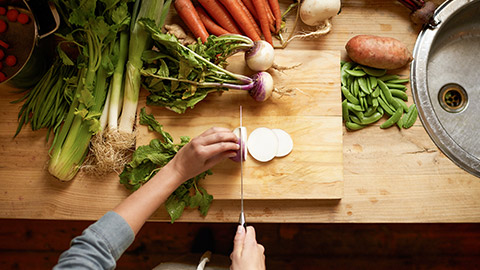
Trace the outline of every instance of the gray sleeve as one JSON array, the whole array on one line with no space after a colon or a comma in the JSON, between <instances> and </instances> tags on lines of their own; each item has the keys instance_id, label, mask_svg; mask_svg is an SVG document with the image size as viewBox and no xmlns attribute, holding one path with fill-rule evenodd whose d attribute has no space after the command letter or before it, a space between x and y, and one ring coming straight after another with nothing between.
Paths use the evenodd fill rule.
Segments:
<instances>
[{"instance_id":1,"label":"gray sleeve","mask_svg":"<svg viewBox=\"0 0 480 270\"><path fill-rule=\"evenodd\" d=\"M82 235L75 238L71 241L71 247L66 251L62 253L57 264L54 268L55 270L66 269L114 269L117 261L123 253L131 244L134 240L134 233L126 221L115 212L111 211L106 213L103 217L83 231Z\"/></svg>"}]
</instances>

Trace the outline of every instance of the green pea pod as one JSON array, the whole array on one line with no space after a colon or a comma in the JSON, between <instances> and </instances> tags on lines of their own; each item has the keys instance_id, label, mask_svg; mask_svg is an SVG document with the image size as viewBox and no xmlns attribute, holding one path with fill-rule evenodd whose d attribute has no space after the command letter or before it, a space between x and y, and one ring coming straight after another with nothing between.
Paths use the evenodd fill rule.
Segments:
<instances>
[{"instance_id":1,"label":"green pea pod","mask_svg":"<svg viewBox=\"0 0 480 270\"><path fill-rule=\"evenodd\" d=\"M372 106L374 107L378 107L379 106L378 99L379 98L372 98Z\"/></svg>"},{"instance_id":2,"label":"green pea pod","mask_svg":"<svg viewBox=\"0 0 480 270\"><path fill-rule=\"evenodd\" d=\"M405 113L407 113L409 108L408 107L408 106L403 100L396 97L394 97L394 100L396 100L398 104L399 103L401 105Z\"/></svg>"},{"instance_id":3,"label":"green pea pod","mask_svg":"<svg viewBox=\"0 0 480 270\"><path fill-rule=\"evenodd\" d=\"M352 122L357 124L359 125L363 125L362 121L360 120L361 119L355 116L349 116L349 118Z\"/></svg>"},{"instance_id":4,"label":"green pea pod","mask_svg":"<svg viewBox=\"0 0 480 270\"><path fill-rule=\"evenodd\" d=\"M390 90L390 91L393 97L396 97L401 99L405 101L408 101L408 95L404 92L400 90L397 90L394 89Z\"/></svg>"},{"instance_id":5,"label":"green pea pod","mask_svg":"<svg viewBox=\"0 0 480 270\"><path fill-rule=\"evenodd\" d=\"M347 107L350 111L354 110L357 111L361 112L359 111L364 111L364 110L360 105L349 103L347 101Z\"/></svg>"},{"instance_id":6,"label":"green pea pod","mask_svg":"<svg viewBox=\"0 0 480 270\"><path fill-rule=\"evenodd\" d=\"M396 122L398 123L396 123L399 129L402 129L403 127L403 117L402 117Z\"/></svg>"},{"instance_id":7,"label":"green pea pod","mask_svg":"<svg viewBox=\"0 0 480 270\"><path fill-rule=\"evenodd\" d=\"M408 113L404 116L403 122L403 127L406 128L406 129L411 127L416 122L418 115L418 111L415 104L412 104L409 108L409 109Z\"/></svg>"},{"instance_id":8,"label":"green pea pod","mask_svg":"<svg viewBox=\"0 0 480 270\"><path fill-rule=\"evenodd\" d=\"M345 72L346 69L350 69L353 65L353 63L351 62L344 62L341 67L341 77L342 85L346 85L348 81L349 74Z\"/></svg>"},{"instance_id":9,"label":"green pea pod","mask_svg":"<svg viewBox=\"0 0 480 270\"><path fill-rule=\"evenodd\" d=\"M403 113L403 109L401 108L400 108L395 111L395 112L390 118L380 125L380 128L384 129L390 127L397 122L398 122L401 117Z\"/></svg>"},{"instance_id":10,"label":"green pea pod","mask_svg":"<svg viewBox=\"0 0 480 270\"><path fill-rule=\"evenodd\" d=\"M347 103L348 101L346 98L342 103L342 113L343 119L345 122L348 121L349 111L348 112L348 107Z\"/></svg>"},{"instance_id":11,"label":"green pea pod","mask_svg":"<svg viewBox=\"0 0 480 270\"><path fill-rule=\"evenodd\" d=\"M371 76L375 76L378 77L385 75L387 70L385 69L379 69L363 66L362 67L363 71L367 74Z\"/></svg>"},{"instance_id":12,"label":"green pea pod","mask_svg":"<svg viewBox=\"0 0 480 270\"><path fill-rule=\"evenodd\" d=\"M374 91L373 91L371 95L373 96L371 97L377 98L380 94L380 87L376 86Z\"/></svg>"},{"instance_id":13,"label":"green pea pod","mask_svg":"<svg viewBox=\"0 0 480 270\"><path fill-rule=\"evenodd\" d=\"M399 109L400 108L401 108L403 112L403 108L401 104L394 98L392 98L392 101L390 105L394 108L395 111Z\"/></svg>"},{"instance_id":14,"label":"green pea pod","mask_svg":"<svg viewBox=\"0 0 480 270\"><path fill-rule=\"evenodd\" d=\"M347 87L351 87L352 83L353 83L354 77L351 76L347 76Z\"/></svg>"},{"instance_id":15,"label":"green pea pod","mask_svg":"<svg viewBox=\"0 0 480 270\"><path fill-rule=\"evenodd\" d=\"M383 114L379 112L375 112L374 114L368 117L360 118L361 124L367 125L370 124L377 122L378 120L382 118Z\"/></svg>"},{"instance_id":16,"label":"green pea pod","mask_svg":"<svg viewBox=\"0 0 480 270\"><path fill-rule=\"evenodd\" d=\"M364 93L369 94L371 93L371 90L369 89L365 78L361 77L360 77L358 78L357 79L358 83L360 88Z\"/></svg>"},{"instance_id":17,"label":"green pea pod","mask_svg":"<svg viewBox=\"0 0 480 270\"><path fill-rule=\"evenodd\" d=\"M378 80L378 84L382 91L385 98L385 100L388 104L392 104L392 102L393 98L389 88L388 87L382 80Z\"/></svg>"},{"instance_id":18,"label":"green pea pod","mask_svg":"<svg viewBox=\"0 0 480 270\"><path fill-rule=\"evenodd\" d=\"M376 77L372 76L369 77L370 85L371 89L375 89L377 86L377 81Z\"/></svg>"},{"instance_id":19,"label":"green pea pod","mask_svg":"<svg viewBox=\"0 0 480 270\"><path fill-rule=\"evenodd\" d=\"M352 131L359 130L365 127L365 125L362 125L351 122L346 122L345 125L347 128L348 129Z\"/></svg>"},{"instance_id":20,"label":"green pea pod","mask_svg":"<svg viewBox=\"0 0 480 270\"><path fill-rule=\"evenodd\" d=\"M408 83L409 81L409 79L391 79L393 80L384 81L387 83L397 84L401 84Z\"/></svg>"},{"instance_id":21,"label":"green pea pod","mask_svg":"<svg viewBox=\"0 0 480 270\"><path fill-rule=\"evenodd\" d=\"M356 97L352 95L348 89L344 86L342 86L341 89L342 93L346 99L350 102L354 104L359 104L359 101Z\"/></svg>"},{"instance_id":22,"label":"green pea pod","mask_svg":"<svg viewBox=\"0 0 480 270\"><path fill-rule=\"evenodd\" d=\"M352 76L357 77L362 77L366 75L366 73L364 71L360 70L350 69L346 69L345 72Z\"/></svg>"},{"instance_id":23,"label":"green pea pod","mask_svg":"<svg viewBox=\"0 0 480 270\"><path fill-rule=\"evenodd\" d=\"M399 77L398 75L389 74L382 76L377 79L384 81L383 82L392 80L396 80L400 78Z\"/></svg>"},{"instance_id":24,"label":"green pea pod","mask_svg":"<svg viewBox=\"0 0 480 270\"><path fill-rule=\"evenodd\" d=\"M405 85L401 84L395 84L389 83L385 83L389 88L394 89L398 89L404 91L408 90L407 89L407 87Z\"/></svg>"},{"instance_id":25,"label":"green pea pod","mask_svg":"<svg viewBox=\"0 0 480 270\"><path fill-rule=\"evenodd\" d=\"M352 85L353 89L352 87L352 94L357 97L358 95L359 97L359 91L360 93L359 87L358 80L354 79Z\"/></svg>"},{"instance_id":26,"label":"green pea pod","mask_svg":"<svg viewBox=\"0 0 480 270\"><path fill-rule=\"evenodd\" d=\"M361 106L363 110L365 110L367 106L366 104L366 100L364 96L362 96L359 98L360 102L360 106Z\"/></svg>"},{"instance_id":27,"label":"green pea pod","mask_svg":"<svg viewBox=\"0 0 480 270\"><path fill-rule=\"evenodd\" d=\"M377 113L377 109L378 105L377 106L373 106L368 108L366 112L364 114L365 118L366 117L372 116L376 111Z\"/></svg>"},{"instance_id":28,"label":"green pea pod","mask_svg":"<svg viewBox=\"0 0 480 270\"><path fill-rule=\"evenodd\" d=\"M393 110L389 107L389 105L384 102L383 99L379 98L378 100L380 107L384 109L387 114L392 115L394 114Z\"/></svg>"},{"instance_id":29,"label":"green pea pod","mask_svg":"<svg viewBox=\"0 0 480 270\"><path fill-rule=\"evenodd\" d=\"M377 111L381 113L383 116L384 113L384 109L383 111L382 107L377 107Z\"/></svg>"},{"instance_id":30,"label":"green pea pod","mask_svg":"<svg viewBox=\"0 0 480 270\"><path fill-rule=\"evenodd\" d=\"M372 99L371 95L367 95L366 98L366 99L368 106L371 106L372 104Z\"/></svg>"}]
</instances>

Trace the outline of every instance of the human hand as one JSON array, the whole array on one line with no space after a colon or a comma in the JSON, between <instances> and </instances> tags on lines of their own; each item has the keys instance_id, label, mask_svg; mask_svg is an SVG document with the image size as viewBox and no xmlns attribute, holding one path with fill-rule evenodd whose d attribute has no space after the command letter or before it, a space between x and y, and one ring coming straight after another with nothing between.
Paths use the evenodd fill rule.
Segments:
<instances>
[{"instance_id":1,"label":"human hand","mask_svg":"<svg viewBox=\"0 0 480 270\"><path fill-rule=\"evenodd\" d=\"M179 174L181 179L185 181L209 169L222 160L228 157L232 157L236 156L236 152L239 148L237 136L230 130L226 128L214 127L204 132L200 135L194 138L179 151L171 161L169 164Z\"/></svg>"},{"instance_id":2,"label":"human hand","mask_svg":"<svg viewBox=\"0 0 480 270\"><path fill-rule=\"evenodd\" d=\"M266 269L265 264L265 257L264 253L265 249L262 245L257 243L255 231L253 227L249 226L245 229L243 226L239 225L234 239L234 248L232 253L230 257L232 261L232 265L230 267L231 270L262 270Z\"/></svg>"}]
</instances>

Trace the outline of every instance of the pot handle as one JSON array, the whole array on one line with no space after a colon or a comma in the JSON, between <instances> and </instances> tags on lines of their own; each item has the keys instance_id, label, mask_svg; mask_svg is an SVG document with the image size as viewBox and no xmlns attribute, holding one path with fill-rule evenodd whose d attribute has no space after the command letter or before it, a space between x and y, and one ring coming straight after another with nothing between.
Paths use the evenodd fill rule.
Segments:
<instances>
[{"instance_id":1,"label":"pot handle","mask_svg":"<svg viewBox=\"0 0 480 270\"><path fill-rule=\"evenodd\" d=\"M38 35L38 39L42 39L50 35L56 31L60 25L60 17L55 5L53 1L43 0L23 0L23 2L32 13L34 17L39 30Z\"/></svg>"},{"instance_id":2,"label":"pot handle","mask_svg":"<svg viewBox=\"0 0 480 270\"><path fill-rule=\"evenodd\" d=\"M59 28L60 24L60 19L59 14L56 8L54 3L49 1L48 4L52 15L55 22L55 25L53 29L43 34L39 35L38 39L42 39L48 36L53 33Z\"/></svg>"}]
</instances>

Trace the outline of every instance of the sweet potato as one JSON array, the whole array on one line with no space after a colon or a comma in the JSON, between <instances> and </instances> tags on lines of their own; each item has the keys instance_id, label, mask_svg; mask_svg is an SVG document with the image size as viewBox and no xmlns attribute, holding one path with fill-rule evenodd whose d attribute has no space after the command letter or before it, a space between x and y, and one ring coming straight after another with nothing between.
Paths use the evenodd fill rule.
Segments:
<instances>
[{"instance_id":1,"label":"sweet potato","mask_svg":"<svg viewBox=\"0 0 480 270\"><path fill-rule=\"evenodd\" d=\"M348 41L345 47L348 55L354 62L374 68L385 69L396 69L404 66L413 60L411 53L402 42L396 39L388 37L383 37L371 35L357 35Z\"/></svg>"}]
</instances>

